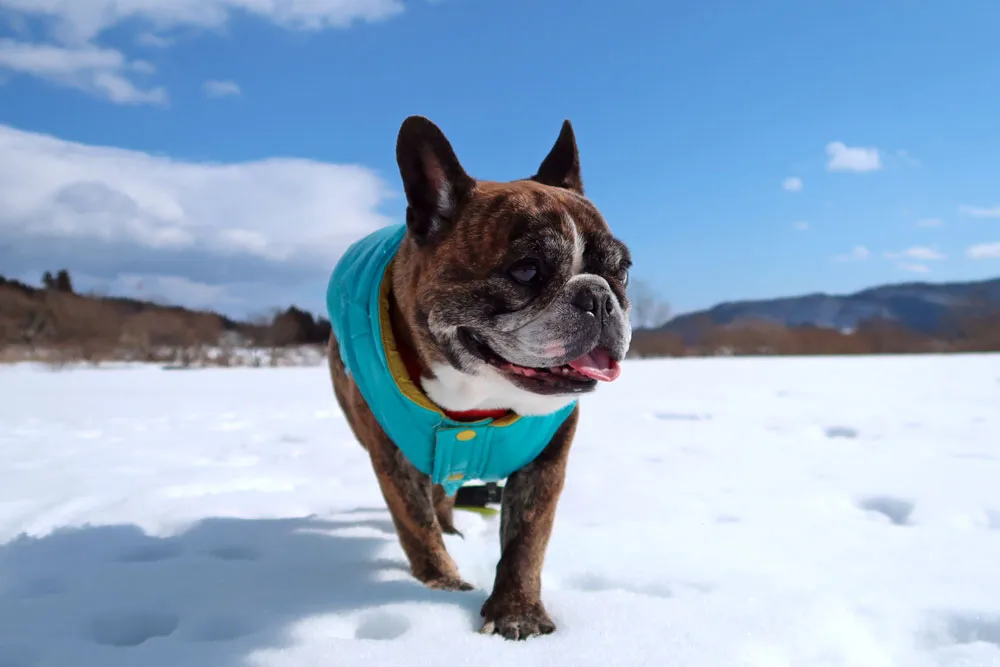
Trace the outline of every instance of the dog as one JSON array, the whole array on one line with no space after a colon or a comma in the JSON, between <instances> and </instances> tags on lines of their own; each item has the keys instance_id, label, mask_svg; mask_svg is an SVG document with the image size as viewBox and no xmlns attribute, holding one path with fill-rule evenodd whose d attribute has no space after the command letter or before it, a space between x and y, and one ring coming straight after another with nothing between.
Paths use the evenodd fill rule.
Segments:
<instances>
[{"instance_id":1,"label":"dog","mask_svg":"<svg viewBox=\"0 0 1000 667\"><path fill-rule=\"evenodd\" d=\"M551 633L556 629L541 600L541 571L579 417L579 397L618 377L632 337L626 289L632 261L628 247L613 235L598 209L584 194L576 137L568 119L534 176L504 183L469 177L442 131L427 118L412 115L400 125L395 155L406 197L405 222L383 228L353 243L335 265L326 295L332 329L327 352L334 393L355 436L366 450L413 576L429 588L468 592L474 587L463 580L443 541L443 534L459 534L452 521L456 490L466 482L506 480L501 502L500 535L501 551L492 591L481 609L481 632L516 640Z\"/></svg>"}]
</instances>

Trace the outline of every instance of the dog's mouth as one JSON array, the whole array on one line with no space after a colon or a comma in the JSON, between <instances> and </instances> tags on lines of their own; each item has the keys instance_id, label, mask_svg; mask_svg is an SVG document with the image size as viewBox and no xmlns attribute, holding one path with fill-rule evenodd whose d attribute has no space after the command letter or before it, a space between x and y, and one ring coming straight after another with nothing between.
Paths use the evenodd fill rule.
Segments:
<instances>
[{"instance_id":1,"label":"dog's mouth","mask_svg":"<svg viewBox=\"0 0 1000 667\"><path fill-rule=\"evenodd\" d=\"M592 390L600 382L612 382L621 374L621 368L618 362L612 358L609 352L602 348L596 348L566 364L550 367L529 367L516 364L505 359L497 353L474 332L464 327L459 330L459 335L468 349L485 362L521 385L537 393L582 392Z\"/></svg>"}]
</instances>

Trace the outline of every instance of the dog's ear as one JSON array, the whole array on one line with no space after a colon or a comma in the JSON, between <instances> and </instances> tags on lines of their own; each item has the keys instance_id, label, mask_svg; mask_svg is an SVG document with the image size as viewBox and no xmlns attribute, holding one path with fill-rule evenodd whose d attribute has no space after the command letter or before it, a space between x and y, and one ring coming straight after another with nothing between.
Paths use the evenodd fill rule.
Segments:
<instances>
[{"instance_id":1,"label":"dog's ear","mask_svg":"<svg viewBox=\"0 0 1000 667\"><path fill-rule=\"evenodd\" d=\"M567 118L563 123L560 133L554 145L531 180L547 185L568 189L584 195L583 184L581 176L579 156L574 132L570 122Z\"/></svg>"},{"instance_id":2,"label":"dog's ear","mask_svg":"<svg viewBox=\"0 0 1000 667\"><path fill-rule=\"evenodd\" d=\"M420 116L410 116L402 123L397 139L396 156L407 200L406 224L419 243L433 242L451 227L459 210L476 182L468 176L458 160L450 143L438 127L428 119Z\"/></svg>"}]
</instances>

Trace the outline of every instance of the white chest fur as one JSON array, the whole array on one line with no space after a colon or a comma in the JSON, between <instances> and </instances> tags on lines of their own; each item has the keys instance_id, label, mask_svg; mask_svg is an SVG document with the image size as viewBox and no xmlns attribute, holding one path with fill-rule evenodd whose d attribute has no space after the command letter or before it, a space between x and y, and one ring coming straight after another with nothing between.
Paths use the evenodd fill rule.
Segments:
<instances>
[{"instance_id":1,"label":"white chest fur","mask_svg":"<svg viewBox=\"0 0 1000 667\"><path fill-rule=\"evenodd\" d=\"M549 414L566 406L574 400L574 396L541 396L516 387L507 380L497 371L488 367L476 375L463 374L449 365L432 365L433 379L422 379L421 386L429 398L437 405L449 411L488 410L507 409L524 416Z\"/></svg>"}]
</instances>

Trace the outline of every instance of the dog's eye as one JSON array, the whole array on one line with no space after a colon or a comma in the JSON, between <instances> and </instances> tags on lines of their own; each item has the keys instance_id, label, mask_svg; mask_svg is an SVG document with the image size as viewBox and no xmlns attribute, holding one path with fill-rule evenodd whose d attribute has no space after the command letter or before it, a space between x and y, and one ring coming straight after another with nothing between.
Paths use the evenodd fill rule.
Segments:
<instances>
[{"instance_id":1,"label":"dog's eye","mask_svg":"<svg viewBox=\"0 0 1000 667\"><path fill-rule=\"evenodd\" d=\"M627 287L629 278L629 274L628 270L621 270L619 273L619 279L623 287Z\"/></svg>"},{"instance_id":2,"label":"dog's eye","mask_svg":"<svg viewBox=\"0 0 1000 667\"><path fill-rule=\"evenodd\" d=\"M518 262L509 269L509 273L514 280L523 284L528 284L534 281L538 276L540 272L539 264L534 260L530 259L526 259Z\"/></svg>"}]
</instances>

